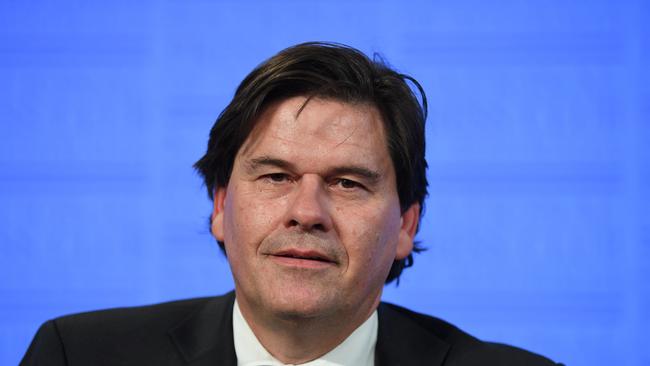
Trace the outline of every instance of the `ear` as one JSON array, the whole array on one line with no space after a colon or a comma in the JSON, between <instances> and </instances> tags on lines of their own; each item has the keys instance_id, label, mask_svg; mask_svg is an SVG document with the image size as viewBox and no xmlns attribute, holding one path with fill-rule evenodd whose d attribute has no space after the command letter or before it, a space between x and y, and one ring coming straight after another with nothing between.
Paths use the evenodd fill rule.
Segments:
<instances>
[{"instance_id":1,"label":"ear","mask_svg":"<svg viewBox=\"0 0 650 366\"><path fill-rule=\"evenodd\" d=\"M224 242L224 205L227 189L227 187L219 187L215 189L213 197L213 210L211 216L211 232L215 238L219 241Z\"/></svg>"},{"instance_id":2,"label":"ear","mask_svg":"<svg viewBox=\"0 0 650 366\"><path fill-rule=\"evenodd\" d=\"M420 216L420 207L419 203L414 203L401 215L401 225L396 252L395 260L401 260L407 257L412 252L414 245L414 240Z\"/></svg>"}]
</instances>

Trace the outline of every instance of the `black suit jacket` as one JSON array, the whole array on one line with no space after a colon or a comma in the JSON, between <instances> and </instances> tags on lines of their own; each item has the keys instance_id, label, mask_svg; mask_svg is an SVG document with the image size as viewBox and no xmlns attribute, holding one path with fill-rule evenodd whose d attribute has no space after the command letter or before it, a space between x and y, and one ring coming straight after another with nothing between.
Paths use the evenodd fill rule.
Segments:
<instances>
[{"instance_id":1,"label":"black suit jacket","mask_svg":"<svg viewBox=\"0 0 650 366\"><path fill-rule=\"evenodd\" d=\"M192 299L141 307L106 310L67 316L48 321L39 329L22 361L20 366L53 365L86 366L143 365L162 366L181 365L204 366L237 366L233 342L232 313L234 301L234 292L219 297ZM481 341L463 332L454 326L436 318L413 312L391 304L381 303L378 309L379 324L375 360L377 366L416 365L447 366L500 365L550 366L555 364L547 359L529 352L509 346Z\"/></svg>"}]
</instances>

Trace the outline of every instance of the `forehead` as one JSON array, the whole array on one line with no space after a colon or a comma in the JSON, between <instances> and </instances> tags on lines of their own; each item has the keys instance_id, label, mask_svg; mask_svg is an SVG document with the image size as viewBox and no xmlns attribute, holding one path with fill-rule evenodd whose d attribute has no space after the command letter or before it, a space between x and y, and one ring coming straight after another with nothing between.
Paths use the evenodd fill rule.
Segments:
<instances>
[{"instance_id":1,"label":"forehead","mask_svg":"<svg viewBox=\"0 0 650 366\"><path fill-rule=\"evenodd\" d=\"M371 105L358 103L353 104L338 101L315 98L308 100L304 97L294 97L269 105L260 116L253 130L238 153L238 158L245 158L257 155L272 154L298 162L304 161L314 165L314 158L321 164L325 158L331 162L348 163L352 162L370 164L380 168L388 164L392 170L392 162L390 161L382 118L377 108Z\"/></svg>"}]
</instances>

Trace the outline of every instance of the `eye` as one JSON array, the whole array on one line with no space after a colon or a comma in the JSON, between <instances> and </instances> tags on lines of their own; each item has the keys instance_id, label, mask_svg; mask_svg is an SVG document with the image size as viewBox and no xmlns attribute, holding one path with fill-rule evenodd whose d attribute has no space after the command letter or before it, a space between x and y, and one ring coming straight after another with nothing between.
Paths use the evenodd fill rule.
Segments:
<instances>
[{"instance_id":1,"label":"eye","mask_svg":"<svg viewBox=\"0 0 650 366\"><path fill-rule=\"evenodd\" d=\"M282 183L287 181L290 179L288 175L284 173L273 173L262 176L262 178L267 180L273 183Z\"/></svg>"},{"instance_id":2,"label":"eye","mask_svg":"<svg viewBox=\"0 0 650 366\"><path fill-rule=\"evenodd\" d=\"M349 179L341 178L340 178L335 181L335 184L346 190L350 190L358 188L363 188L363 186L359 183L355 181Z\"/></svg>"}]
</instances>

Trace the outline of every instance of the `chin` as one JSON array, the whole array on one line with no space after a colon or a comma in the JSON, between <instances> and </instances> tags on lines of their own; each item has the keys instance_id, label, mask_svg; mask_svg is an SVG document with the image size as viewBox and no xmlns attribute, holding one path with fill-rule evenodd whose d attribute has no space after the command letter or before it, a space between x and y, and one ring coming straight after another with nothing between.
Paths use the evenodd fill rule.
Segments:
<instances>
[{"instance_id":1,"label":"chin","mask_svg":"<svg viewBox=\"0 0 650 366\"><path fill-rule=\"evenodd\" d=\"M326 296L311 295L301 294L303 295L295 294L288 294L276 299L270 307L279 317L287 320L315 318L326 316L336 313L340 306Z\"/></svg>"}]
</instances>

